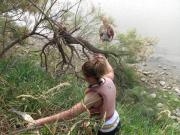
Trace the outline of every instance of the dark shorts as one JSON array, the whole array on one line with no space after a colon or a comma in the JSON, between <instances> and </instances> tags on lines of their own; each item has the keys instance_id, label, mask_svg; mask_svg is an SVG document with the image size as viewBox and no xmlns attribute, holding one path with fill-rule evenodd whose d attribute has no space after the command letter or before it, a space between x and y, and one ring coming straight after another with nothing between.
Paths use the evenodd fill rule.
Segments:
<instances>
[{"instance_id":1,"label":"dark shorts","mask_svg":"<svg viewBox=\"0 0 180 135\"><path fill-rule=\"evenodd\" d=\"M104 133L100 131L99 130L97 135L119 135L119 131L121 127L121 123L119 122L118 126L112 131Z\"/></svg>"}]
</instances>

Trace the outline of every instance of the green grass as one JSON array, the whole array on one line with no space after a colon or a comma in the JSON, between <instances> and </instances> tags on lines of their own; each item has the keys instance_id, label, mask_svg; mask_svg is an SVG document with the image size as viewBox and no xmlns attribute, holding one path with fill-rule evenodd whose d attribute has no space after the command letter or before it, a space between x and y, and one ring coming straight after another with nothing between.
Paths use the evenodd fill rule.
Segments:
<instances>
[{"instance_id":1,"label":"green grass","mask_svg":"<svg viewBox=\"0 0 180 135\"><path fill-rule=\"evenodd\" d=\"M9 125L7 126L12 128L16 124L23 121L21 119L12 113L9 112L9 109L16 108L17 110L29 112L35 118L43 117L56 112L61 111L67 108L69 108L74 104L82 99L83 95L84 87L85 85L81 83L76 83L79 81L75 77L71 76L64 76L57 78L52 77L51 75L46 72L39 66L30 60L18 57L13 59L3 60L0 61L0 102L1 106L0 109L0 113ZM46 93L49 89L64 82L67 82L71 85L62 87L63 88L56 89L52 92Z\"/></svg>"},{"instance_id":2,"label":"green grass","mask_svg":"<svg viewBox=\"0 0 180 135\"><path fill-rule=\"evenodd\" d=\"M4 87L0 86L0 92L1 96L7 104L15 104L12 106L16 105L16 107L25 107L27 102L26 101L23 103L16 103L19 102L17 98L16 100L16 97L22 94L27 95L33 95L31 96L38 94L44 90L54 86L57 82L38 66L34 65L35 64L26 59L18 58L17 59L5 61L1 61L0 72L1 78L3 78L6 82Z\"/></svg>"},{"instance_id":3,"label":"green grass","mask_svg":"<svg viewBox=\"0 0 180 135\"><path fill-rule=\"evenodd\" d=\"M40 67L30 60L22 58L13 58L15 59L3 60L0 61L0 116L1 118L0 131L6 133L7 129L9 131L14 130L14 126L18 123L23 123L23 121L16 115L8 111L9 109L13 107L21 111L25 111L30 113L35 118L46 116L54 113L60 111L64 110L70 107L82 99L85 86L85 83L78 79L72 75L61 76L57 78L53 77L45 71ZM159 112L166 110L173 110L180 106L180 102L178 98L175 94L171 94L156 89L157 98L152 98L148 95L153 91L147 89L136 82L137 78L136 74L130 68L126 68L125 74L127 75L127 79L131 82L128 83L129 87L127 87L123 96L123 100L118 98L117 103L117 109L120 114L121 118L122 125L121 134L124 135L180 135L180 127L175 120L170 119L167 115L167 113L163 113L161 117L159 117ZM90 125L92 128L96 126L94 120L89 120L87 113L84 113L75 119L68 121L60 122L58 128L54 125L50 125L41 129L41 134L46 135L57 134L66 135L71 128L71 135L86 135L87 132L82 126L83 121L90 121ZM67 81L70 85L59 88L49 92L49 89L54 87L61 83L63 83ZM157 109L157 103L163 103L165 106L161 109ZM21 95L28 95L27 97Z\"/></svg>"},{"instance_id":4,"label":"green grass","mask_svg":"<svg viewBox=\"0 0 180 135\"><path fill-rule=\"evenodd\" d=\"M118 109L120 113L122 122L122 130L121 134L124 135L179 135L180 133L180 124L176 123L178 122L169 118L167 113L162 113L161 117L159 117L160 112L165 111L163 110L168 110L172 111L180 106L180 101L176 100L174 99L178 97L174 94L171 94L157 90L156 94L157 94L156 98L149 97L150 91L145 88L141 86L134 87L134 88L126 91L130 92L127 95L126 102L125 100L123 104L118 103ZM160 109L157 106L158 103L163 103L164 107Z\"/></svg>"}]
</instances>

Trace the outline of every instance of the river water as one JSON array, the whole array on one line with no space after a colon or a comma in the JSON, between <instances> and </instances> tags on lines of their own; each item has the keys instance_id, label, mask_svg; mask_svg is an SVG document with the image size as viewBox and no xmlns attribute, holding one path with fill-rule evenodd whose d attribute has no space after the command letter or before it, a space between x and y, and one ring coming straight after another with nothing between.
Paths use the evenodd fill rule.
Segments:
<instances>
[{"instance_id":1,"label":"river water","mask_svg":"<svg viewBox=\"0 0 180 135\"><path fill-rule=\"evenodd\" d=\"M96 7L100 7L106 14L114 19L114 23L117 25L118 31L122 32L126 32L127 30L135 28L140 35L145 36L158 38L159 42L154 48L154 53L149 61L150 63L155 64L160 64L164 65L169 66L170 69L176 70L177 73L180 73L180 0L108 0L110 1L102 0L90 0Z\"/></svg>"}]
</instances>

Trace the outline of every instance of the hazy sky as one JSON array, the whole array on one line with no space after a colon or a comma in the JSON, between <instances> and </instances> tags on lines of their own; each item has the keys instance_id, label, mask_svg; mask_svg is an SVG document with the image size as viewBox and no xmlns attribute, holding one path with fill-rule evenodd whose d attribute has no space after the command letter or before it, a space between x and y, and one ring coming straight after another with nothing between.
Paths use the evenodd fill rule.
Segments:
<instances>
[{"instance_id":1,"label":"hazy sky","mask_svg":"<svg viewBox=\"0 0 180 135\"><path fill-rule=\"evenodd\" d=\"M96 5L97 7L101 7L105 13L106 13L114 18L115 22L115 24L119 26L118 27L120 32L124 32L128 29L135 28L137 29L138 33L145 35L154 37L158 37L160 41L157 47L161 53L172 55L171 54L179 55L180 57L180 0L108 0L110 1L104 0L88 0L90 1Z\"/></svg>"}]
</instances>

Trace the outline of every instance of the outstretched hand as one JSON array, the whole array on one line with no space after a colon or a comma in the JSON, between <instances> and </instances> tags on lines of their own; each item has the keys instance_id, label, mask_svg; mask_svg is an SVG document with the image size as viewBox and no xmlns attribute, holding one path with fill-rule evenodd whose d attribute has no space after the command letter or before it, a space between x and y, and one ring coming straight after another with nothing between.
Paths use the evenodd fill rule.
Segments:
<instances>
[{"instance_id":1,"label":"outstretched hand","mask_svg":"<svg viewBox=\"0 0 180 135\"><path fill-rule=\"evenodd\" d=\"M36 126L35 122L29 122L26 126L28 129L35 128Z\"/></svg>"},{"instance_id":2,"label":"outstretched hand","mask_svg":"<svg viewBox=\"0 0 180 135\"><path fill-rule=\"evenodd\" d=\"M20 116L23 117L21 118L27 122L26 128L23 128L18 130L12 133L14 134L27 131L30 130L36 129L36 127L35 120L31 117L32 116L26 113L27 112L22 112L17 110L14 108L10 109L10 111L14 113L15 113ZM35 133L33 134L40 135L39 131L37 130L36 130L32 132Z\"/></svg>"}]
</instances>

